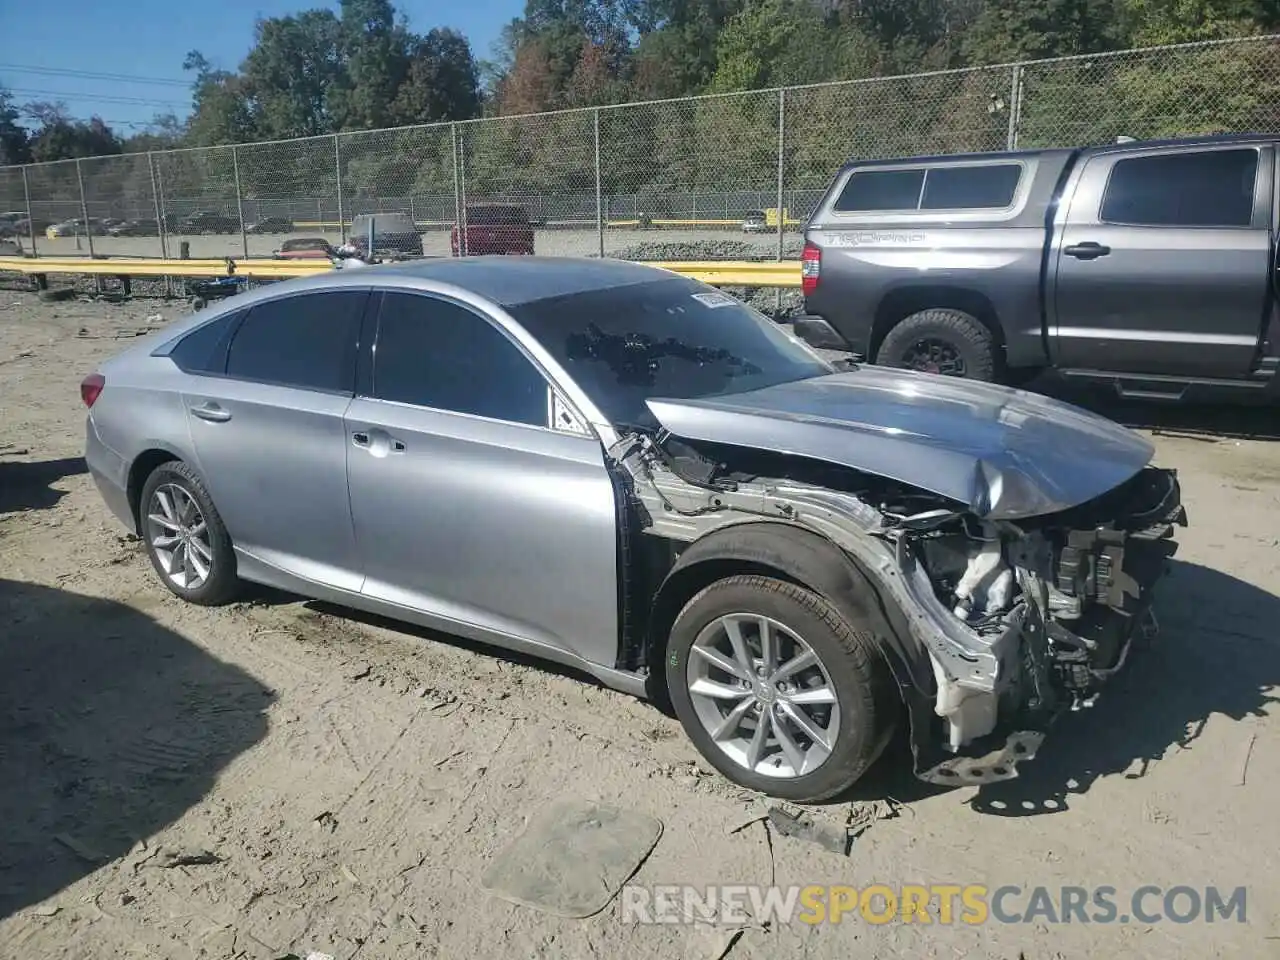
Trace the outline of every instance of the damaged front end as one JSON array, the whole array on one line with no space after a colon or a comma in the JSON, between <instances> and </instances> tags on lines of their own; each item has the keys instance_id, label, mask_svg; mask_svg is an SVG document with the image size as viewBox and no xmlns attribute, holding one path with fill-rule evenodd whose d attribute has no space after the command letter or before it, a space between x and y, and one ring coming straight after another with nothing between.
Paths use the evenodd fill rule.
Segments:
<instances>
[{"instance_id":1,"label":"damaged front end","mask_svg":"<svg viewBox=\"0 0 1280 960\"><path fill-rule=\"evenodd\" d=\"M894 610L885 654L908 706L917 774L924 780L955 786L1014 778L1017 762L1033 757L1051 721L1062 712L1092 705L1103 682L1125 664L1132 642L1153 627L1152 590L1175 551L1173 527L1187 523L1175 472L1148 466L1100 497L1055 513L1016 520L983 518L964 505L910 485L811 459L682 439L662 430L626 434L610 451L645 534L667 539L679 550L720 527L761 520L782 521L809 530L837 545L871 580L884 607Z\"/></svg>"}]
</instances>

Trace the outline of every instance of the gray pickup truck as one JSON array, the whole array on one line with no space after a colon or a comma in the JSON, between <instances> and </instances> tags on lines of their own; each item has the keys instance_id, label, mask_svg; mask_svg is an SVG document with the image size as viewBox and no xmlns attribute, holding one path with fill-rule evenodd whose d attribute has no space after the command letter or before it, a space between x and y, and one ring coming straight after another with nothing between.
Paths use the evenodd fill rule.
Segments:
<instances>
[{"instance_id":1,"label":"gray pickup truck","mask_svg":"<svg viewBox=\"0 0 1280 960\"><path fill-rule=\"evenodd\" d=\"M1278 136L1240 135L1161 141L1132 141L1099 147L854 162L842 168L806 227L802 269L807 317L796 331L819 346L844 346L867 361L985 380L1016 382L1044 369L1114 385L1122 395L1165 399L1280 398L1280 316L1277 312Z\"/></svg>"}]
</instances>

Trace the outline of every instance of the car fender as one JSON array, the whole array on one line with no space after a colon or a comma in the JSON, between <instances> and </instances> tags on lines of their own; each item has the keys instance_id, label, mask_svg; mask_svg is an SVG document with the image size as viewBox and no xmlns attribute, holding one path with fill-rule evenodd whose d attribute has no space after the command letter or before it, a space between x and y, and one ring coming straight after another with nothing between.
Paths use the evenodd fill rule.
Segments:
<instances>
[{"instance_id":1,"label":"car fender","mask_svg":"<svg viewBox=\"0 0 1280 960\"><path fill-rule=\"evenodd\" d=\"M768 520L741 522L719 527L691 543L671 567L656 594L650 623L662 629L672 622L687 599L710 582L746 568L771 570L820 594L853 621L867 624L876 639L876 646L903 692L913 688L929 693L932 688L932 668L926 651L908 630L906 619L892 599L877 587L873 573L833 541L798 524ZM660 648L666 636L650 638Z\"/></svg>"}]
</instances>

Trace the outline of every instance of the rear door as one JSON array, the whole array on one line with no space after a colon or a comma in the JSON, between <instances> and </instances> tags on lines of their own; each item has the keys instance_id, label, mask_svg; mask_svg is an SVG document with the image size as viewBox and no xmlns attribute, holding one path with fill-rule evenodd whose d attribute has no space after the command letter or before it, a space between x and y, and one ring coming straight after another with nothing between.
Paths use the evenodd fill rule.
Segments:
<instances>
[{"instance_id":1,"label":"rear door","mask_svg":"<svg viewBox=\"0 0 1280 960\"><path fill-rule=\"evenodd\" d=\"M237 548L291 576L358 593L362 580L347 494L345 413L353 394L355 361L360 322L369 291L351 289L297 294L253 305L235 327L215 372L191 377L183 398L201 474Z\"/></svg>"},{"instance_id":2,"label":"rear door","mask_svg":"<svg viewBox=\"0 0 1280 960\"><path fill-rule=\"evenodd\" d=\"M511 637L570 651L593 662L613 665L617 655L617 540L613 486L596 436L549 429L549 385L542 372L496 322L459 303L421 293L389 292L382 296L370 375L347 413L348 475L356 535L366 573L365 594L435 616L445 628L458 623L480 628L498 642Z\"/></svg>"},{"instance_id":3,"label":"rear door","mask_svg":"<svg viewBox=\"0 0 1280 960\"><path fill-rule=\"evenodd\" d=\"M1052 328L1057 366L1176 376L1238 378L1246 376L1254 363L1267 302L1271 271L1270 188L1273 148L1262 144L1217 144L1096 154L1086 160L1054 240L1055 283L1051 293L1054 310Z\"/></svg>"}]
</instances>

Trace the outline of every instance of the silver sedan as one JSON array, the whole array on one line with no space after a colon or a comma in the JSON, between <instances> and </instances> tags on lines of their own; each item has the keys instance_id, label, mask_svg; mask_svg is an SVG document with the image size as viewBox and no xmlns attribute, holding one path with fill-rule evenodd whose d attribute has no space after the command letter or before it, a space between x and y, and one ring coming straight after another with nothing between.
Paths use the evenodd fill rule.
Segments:
<instances>
[{"instance_id":1,"label":"silver sedan","mask_svg":"<svg viewBox=\"0 0 1280 960\"><path fill-rule=\"evenodd\" d=\"M177 596L201 605L229 601L246 580L401 619L583 669L611 687L669 702L695 744L726 777L779 797L809 801L842 792L874 762L898 725L907 725L918 775L935 783L975 783L1012 777L1058 711L1091 699L1141 630L1174 526L1185 521L1175 476L1148 465L1152 447L1134 433L1071 406L997 386L882 368L832 365L737 299L660 269L614 261L482 257L367 267L265 286L194 314L103 364L80 388L88 410L86 461L107 507L144 541L159 579Z\"/></svg>"}]
</instances>

